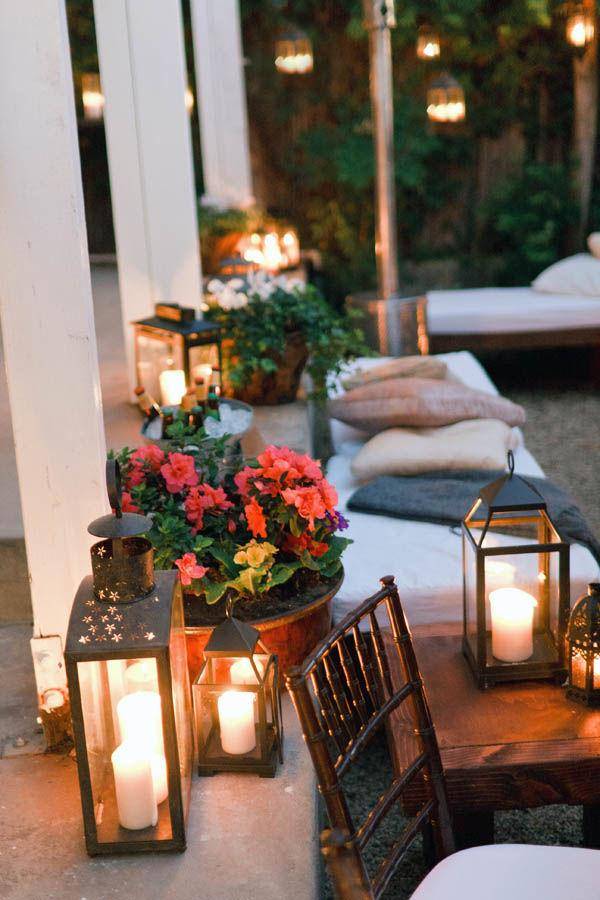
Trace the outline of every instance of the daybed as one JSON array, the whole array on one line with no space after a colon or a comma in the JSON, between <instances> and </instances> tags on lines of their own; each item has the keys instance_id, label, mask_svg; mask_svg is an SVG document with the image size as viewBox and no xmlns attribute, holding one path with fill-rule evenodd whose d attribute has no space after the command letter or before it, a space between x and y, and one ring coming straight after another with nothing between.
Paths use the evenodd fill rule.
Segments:
<instances>
[{"instance_id":1,"label":"daybed","mask_svg":"<svg viewBox=\"0 0 600 900\"><path fill-rule=\"evenodd\" d=\"M383 574L394 575L410 625L458 625L462 620L461 536L446 526L345 511L347 501L358 485L351 472L351 460L368 436L333 419L332 426L334 453L328 464L328 477L339 491L340 507L351 523L347 535L355 540L344 555L345 580L334 602L334 617L336 622L372 591L373 577ZM442 355L452 374L471 387L494 394L498 392L482 367L469 351ZM571 553L571 592L573 600L584 591L587 583L598 579L598 565L588 550L581 545L573 545ZM544 477L542 469L522 443L515 452L516 472L525 475ZM379 364L383 359L360 359L356 365L364 369Z\"/></svg>"}]
</instances>

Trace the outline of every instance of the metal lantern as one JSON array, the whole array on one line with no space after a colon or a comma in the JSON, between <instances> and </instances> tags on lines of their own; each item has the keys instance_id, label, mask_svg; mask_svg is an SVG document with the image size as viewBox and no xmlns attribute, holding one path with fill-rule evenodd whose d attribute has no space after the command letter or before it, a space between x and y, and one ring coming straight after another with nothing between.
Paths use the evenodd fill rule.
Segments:
<instances>
[{"instance_id":1,"label":"metal lantern","mask_svg":"<svg viewBox=\"0 0 600 900\"><path fill-rule=\"evenodd\" d=\"M419 27L417 36L416 49L417 58L424 60L437 59L440 55L440 39L438 33L428 24L424 24Z\"/></svg>"},{"instance_id":2,"label":"metal lantern","mask_svg":"<svg viewBox=\"0 0 600 900\"><path fill-rule=\"evenodd\" d=\"M514 456L509 451L509 472L483 488L462 523L463 567L463 651L473 671L479 687L484 688L499 682L526 679L552 678L562 683L566 677L565 639L570 607L569 574L570 547L561 538L547 511L546 503L537 490L524 479L514 474Z\"/></svg>"},{"instance_id":3,"label":"metal lantern","mask_svg":"<svg viewBox=\"0 0 600 900\"><path fill-rule=\"evenodd\" d=\"M93 577L84 578L74 600L67 635L65 654L87 850L90 855L185 849L185 835L194 753L194 743L181 588L175 571L154 573L152 545L142 535L152 524L145 516L121 513L118 466L114 460L107 461L108 494L114 513L93 521L87 530L102 539L91 547Z\"/></svg>"},{"instance_id":4,"label":"metal lantern","mask_svg":"<svg viewBox=\"0 0 600 900\"><path fill-rule=\"evenodd\" d=\"M307 74L313 70L313 55L312 44L308 36L298 28L290 27L279 36L275 43L275 65L278 71L287 74Z\"/></svg>"},{"instance_id":5,"label":"metal lantern","mask_svg":"<svg viewBox=\"0 0 600 900\"><path fill-rule=\"evenodd\" d=\"M232 617L229 609L226 619L214 629L204 650L205 662L193 686L198 752L198 770L200 775L211 775L218 771L251 772L266 777L274 777L278 763L283 762L283 738L277 657L269 652L259 640L259 632L251 626Z\"/></svg>"},{"instance_id":6,"label":"metal lantern","mask_svg":"<svg viewBox=\"0 0 600 900\"><path fill-rule=\"evenodd\" d=\"M437 123L456 123L464 120L466 116L466 104L464 90L458 81L448 73L443 73L432 81L427 91L427 115L430 120Z\"/></svg>"},{"instance_id":7,"label":"metal lantern","mask_svg":"<svg viewBox=\"0 0 600 900\"><path fill-rule=\"evenodd\" d=\"M164 406L177 406L186 390L193 387L195 378L200 377L210 380L212 371L221 371L221 353L220 328L217 324L196 318L194 309L173 304L160 304L155 307L155 316L134 322L135 356L138 388L145 388L153 398L159 398Z\"/></svg>"},{"instance_id":8,"label":"metal lantern","mask_svg":"<svg viewBox=\"0 0 600 900\"><path fill-rule=\"evenodd\" d=\"M101 120L103 116L105 100L100 81L100 75L97 73L84 73L81 77L81 89L84 118L87 120Z\"/></svg>"},{"instance_id":9,"label":"metal lantern","mask_svg":"<svg viewBox=\"0 0 600 900\"><path fill-rule=\"evenodd\" d=\"M566 25L566 36L569 43L579 51L584 51L594 39L595 33L595 23L593 9L588 9L584 3L574 3L568 10Z\"/></svg>"},{"instance_id":10,"label":"metal lantern","mask_svg":"<svg viewBox=\"0 0 600 900\"><path fill-rule=\"evenodd\" d=\"M580 598L572 608L567 634L567 650L568 676L567 695L589 706L600 706L600 583L591 583L588 587L588 593Z\"/></svg>"}]
</instances>

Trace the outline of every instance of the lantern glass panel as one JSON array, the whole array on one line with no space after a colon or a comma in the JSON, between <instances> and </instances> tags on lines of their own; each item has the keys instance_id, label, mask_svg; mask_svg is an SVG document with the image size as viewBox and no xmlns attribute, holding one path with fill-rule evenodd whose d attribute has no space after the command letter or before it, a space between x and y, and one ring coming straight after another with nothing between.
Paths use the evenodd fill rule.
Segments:
<instances>
[{"instance_id":1,"label":"lantern glass panel","mask_svg":"<svg viewBox=\"0 0 600 900\"><path fill-rule=\"evenodd\" d=\"M144 386L153 398L161 398L160 375L164 370L171 369L181 370L185 368L182 342L170 337L161 337L140 333L137 337L137 367L138 383Z\"/></svg>"},{"instance_id":2,"label":"lantern glass panel","mask_svg":"<svg viewBox=\"0 0 600 900\"><path fill-rule=\"evenodd\" d=\"M155 658L81 661L77 663L91 789L98 844L172 839L173 832L168 797L168 777L164 743L161 699L158 690L158 672Z\"/></svg>"},{"instance_id":3,"label":"lantern glass panel","mask_svg":"<svg viewBox=\"0 0 600 900\"><path fill-rule=\"evenodd\" d=\"M477 631L477 581L476 558L475 550L470 540L463 534L462 538L463 542L464 589L464 599L465 605L464 612L465 632L470 641L475 642Z\"/></svg>"},{"instance_id":4,"label":"lantern glass panel","mask_svg":"<svg viewBox=\"0 0 600 900\"><path fill-rule=\"evenodd\" d=\"M220 365L218 345L214 344L206 344L199 346L193 346L189 348L189 366L192 379L199 377L205 377L205 372L204 367L209 366L214 370L218 370Z\"/></svg>"},{"instance_id":5,"label":"lantern glass panel","mask_svg":"<svg viewBox=\"0 0 600 900\"><path fill-rule=\"evenodd\" d=\"M184 808L184 817L187 817L190 796L194 750L194 740L192 720L191 695L188 670L183 605L179 602L173 605L171 625L170 659L175 727L177 739L182 793Z\"/></svg>"}]
</instances>

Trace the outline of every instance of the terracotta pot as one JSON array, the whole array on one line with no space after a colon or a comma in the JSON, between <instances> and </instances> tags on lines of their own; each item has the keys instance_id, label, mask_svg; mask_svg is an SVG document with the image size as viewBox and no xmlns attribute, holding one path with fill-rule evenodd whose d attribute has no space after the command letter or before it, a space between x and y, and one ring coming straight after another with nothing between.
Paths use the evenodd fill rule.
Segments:
<instances>
[{"instance_id":1,"label":"terracotta pot","mask_svg":"<svg viewBox=\"0 0 600 900\"><path fill-rule=\"evenodd\" d=\"M290 332L283 355L273 355L269 357L275 361L278 367L274 373L255 372L244 386L240 388L232 384L228 372L237 362L234 350L234 342L230 339L225 339L222 343L223 369L223 382L225 395L256 406L269 405L278 405L295 401L298 391L301 376L308 359L308 352L304 338L299 332Z\"/></svg>"},{"instance_id":2,"label":"terracotta pot","mask_svg":"<svg viewBox=\"0 0 600 900\"><path fill-rule=\"evenodd\" d=\"M343 573L338 582L304 607L285 614L256 620L250 623L260 632L260 637L269 651L278 655L279 667L282 674L286 672L292 667L301 663L330 631L332 620L332 602L343 581ZM197 677L204 660L203 651L214 626L186 626L188 665L192 681Z\"/></svg>"}]
</instances>

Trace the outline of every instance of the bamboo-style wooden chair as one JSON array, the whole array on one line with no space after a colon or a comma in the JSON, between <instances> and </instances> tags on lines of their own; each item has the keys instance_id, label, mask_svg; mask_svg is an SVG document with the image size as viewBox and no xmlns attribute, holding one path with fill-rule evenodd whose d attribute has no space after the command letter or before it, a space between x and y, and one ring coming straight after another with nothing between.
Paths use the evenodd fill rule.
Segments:
<instances>
[{"instance_id":1,"label":"bamboo-style wooden chair","mask_svg":"<svg viewBox=\"0 0 600 900\"><path fill-rule=\"evenodd\" d=\"M344 854L352 857L354 865L352 880L354 893L344 893L344 897L380 897L415 838L422 830L432 844L436 858L441 859L453 851L453 840L440 755L409 631L393 577L381 578L381 589L345 618L316 649L305 662L288 673L286 683L300 720L305 739L316 770L319 790L325 802L331 826L344 834ZM392 781L360 825L354 824L340 780L378 731L386 726L388 718L405 703L411 703L416 739L416 757ZM368 875L362 853L385 817L393 810L416 777L424 778L427 787L428 799L403 829L372 878ZM405 677L404 683L395 690L390 673L391 665L398 668L398 661ZM382 634L382 619L391 632L393 640L384 642ZM330 854L334 867L337 856L334 849ZM398 660L388 659L389 652L397 654Z\"/></svg>"}]
</instances>

